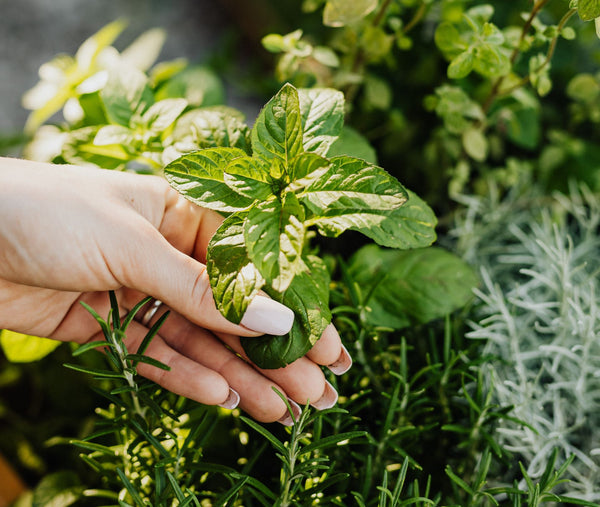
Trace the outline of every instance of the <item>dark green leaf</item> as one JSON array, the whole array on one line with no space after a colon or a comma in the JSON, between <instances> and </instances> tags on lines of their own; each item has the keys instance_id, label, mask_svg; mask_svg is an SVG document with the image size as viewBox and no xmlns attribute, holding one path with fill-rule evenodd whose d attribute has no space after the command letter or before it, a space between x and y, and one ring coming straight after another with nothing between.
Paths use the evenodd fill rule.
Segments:
<instances>
[{"instance_id":1,"label":"dark green leaf","mask_svg":"<svg viewBox=\"0 0 600 507\"><path fill-rule=\"evenodd\" d=\"M246 157L246 153L236 148L212 148L185 155L168 164L165 168L165 177L174 188L188 199L198 205L219 211L228 212L234 212L248 208L254 200L236 193L224 182L224 171L227 164L236 158Z\"/></svg>"},{"instance_id":2,"label":"dark green leaf","mask_svg":"<svg viewBox=\"0 0 600 507\"><path fill-rule=\"evenodd\" d=\"M166 311L152 326L146 334L144 338L138 348L136 352L137 355L143 355L147 349L153 339L156 335L166 319L170 313L170 311Z\"/></svg>"},{"instance_id":3,"label":"dark green leaf","mask_svg":"<svg viewBox=\"0 0 600 507\"><path fill-rule=\"evenodd\" d=\"M162 362L151 357L139 354L127 354L126 359L132 361L136 365L141 362L158 368L163 370L170 371L171 367L167 365Z\"/></svg>"},{"instance_id":4,"label":"dark green leaf","mask_svg":"<svg viewBox=\"0 0 600 507\"><path fill-rule=\"evenodd\" d=\"M294 324L289 334L284 336L265 336L254 338L242 338L242 344L250 359L261 368L277 368L282 367L301 357L316 343L331 320L331 313L329 307L329 275L326 267L322 260L316 257L310 256L304 259L307 265L305 270L295 276L288 289L283 293L267 290L271 297L292 309L295 314Z\"/></svg>"},{"instance_id":5,"label":"dark green leaf","mask_svg":"<svg viewBox=\"0 0 600 507\"><path fill-rule=\"evenodd\" d=\"M226 219L210 241L207 254L207 269L216 305L224 316L229 320L239 324L249 303L264 284L264 280L260 273L248 257L244 236L244 223L245 215L235 214Z\"/></svg>"},{"instance_id":6,"label":"dark green leaf","mask_svg":"<svg viewBox=\"0 0 600 507\"><path fill-rule=\"evenodd\" d=\"M406 251L386 250L373 245L367 245L358 251L351 259L349 271L354 281L364 288L364 293L370 293L370 299L364 303L363 319L371 325L389 327L399 329L412 324L423 323L443 316L461 307L471 299L473 289L477 286L478 280L472 269L458 257L440 248L435 247Z\"/></svg>"},{"instance_id":7,"label":"dark green leaf","mask_svg":"<svg viewBox=\"0 0 600 507\"><path fill-rule=\"evenodd\" d=\"M301 270L304 264L301 258L304 243L305 229L303 224L304 216L304 210L293 193L287 193L283 200L273 199L259 203L251 208L244 223L244 235L247 252L249 258L272 288L279 292L285 291L289 286L297 272Z\"/></svg>"},{"instance_id":8,"label":"dark green leaf","mask_svg":"<svg viewBox=\"0 0 600 507\"><path fill-rule=\"evenodd\" d=\"M70 369L102 378L124 378L123 374L117 372L82 366L74 364L64 364L64 366Z\"/></svg>"},{"instance_id":9,"label":"dark green leaf","mask_svg":"<svg viewBox=\"0 0 600 507\"><path fill-rule=\"evenodd\" d=\"M298 90L299 103L301 113L303 130L303 146L305 151L325 155L341 131L344 121L344 97L341 92L333 89L324 89L315 88Z\"/></svg>"},{"instance_id":10,"label":"dark green leaf","mask_svg":"<svg viewBox=\"0 0 600 507\"><path fill-rule=\"evenodd\" d=\"M281 89L263 108L257 118L251 133L252 147L254 154L266 160L279 159L286 168L295 156L302 152L303 139L302 124L298 94L297 90L291 84L286 84Z\"/></svg>"}]
</instances>

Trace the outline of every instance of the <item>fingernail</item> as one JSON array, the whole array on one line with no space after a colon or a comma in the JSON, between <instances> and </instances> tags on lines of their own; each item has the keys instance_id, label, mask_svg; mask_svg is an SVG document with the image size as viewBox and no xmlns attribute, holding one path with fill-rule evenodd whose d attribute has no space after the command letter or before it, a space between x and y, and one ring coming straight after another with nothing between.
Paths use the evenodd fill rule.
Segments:
<instances>
[{"instance_id":1,"label":"fingernail","mask_svg":"<svg viewBox=\"0 0 600 507\"><path fill-rule=\"evenodd\" d=\"M323 394L321 398L315 402L310 404L316 409L321 410L333 407L337 403L338 397L338 393L327 380L325 383L325 389Z\"/></svg>"},{"instance_id":2,"label":"fingernail","mask_svg":"<svg viewBox=\"0 0 600 507\"><path fill-rule=\"evenodd\" d=\"M327 366L330 371L336 375L341 375L346 372L352 367L353 361L348 351L344 345L342 345L340 355L337 360L333 363Z\"/></svg>"},{"instance_id":3,"label":"fingernail","mask_svg":"<svg viewBox=\"0 0 600 507\"><path fill-rule=\"evenodd\" d=\"M220 407L231 410L235 408L236 408L240 401L240 397L238 393L234 390L231 388L229 388L229 395L227 399L221 404L219 404Z\"/></svg>"},{"instance_id":4,"label":"fingernail","mask_svg":"<svg viewBox=\"0 0 600 507\"><path fill-rule=\"evenodd\" d=\"M289 403L293 413L293 418L288 409L283 417L276 421L285 426L291 426L294 424L294 420L297 420L300 416L302 412L301 408L297 403L292 400L288 398L288 403Z\"/></svg>"},{"instance_id":5,"label":"fingernail","mask_svg":"<svg viewBox=\"0 0 600 507\"><path fill-rule=\"evenodd\" d=\"M289 332L292 326L294 318L294 314L292 310L280 303L267 297L261 296L256 296L250 303L241 321L241 325L253 331L266 334L279 335L284 335Z\"/></svg>"}]
</instances>

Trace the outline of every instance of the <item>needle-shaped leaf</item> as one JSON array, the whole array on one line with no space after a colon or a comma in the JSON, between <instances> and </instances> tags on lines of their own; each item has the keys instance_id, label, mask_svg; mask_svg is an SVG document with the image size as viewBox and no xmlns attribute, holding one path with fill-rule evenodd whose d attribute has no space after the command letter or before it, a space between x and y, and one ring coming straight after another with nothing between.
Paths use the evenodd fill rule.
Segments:
<instances>
[{"instance_id":1,"label":"needle-shaped leaf","mask_svg":"<svg viewBox=\"0 0 600 507\"><path fill-rule=\"evenodd\" d=\"M282 293L266 289L270 296L274 299L294 310L295 318L291 331L285 336L275 336L267 335L255 338L242 338L242 345L251 360L258 366L262 368L280 368L292 362L306 354L321 336L323 332L331 320L331 313L329 307L329 275L323 260L313 256L305 257L306 267L303 271L295 276L288 289Z\"/></svg>"},{"instance_id":2,"label":"needle-shaped leaf","mask_svg":"<svg viewBox=\"0 0 600 507\"><path fill-rule=\"evenodd\" d=\"M233 159L246 156L245 152L236 148L211 148L188 154L178 158L165 167L165 177L174 188L188 199L198 205L219 211L228 212L234 212L248 208L255 200L237 193L224 181L225 168Z\"/></svg>"},{"instance_id":3,"label":"needle-shaped leaf","mask_svg":"<svg viewBox=\"0 0 600 507\"><path fill-rule=\"evenodd\" d=\"M280 292L287 289L298 271L302 268L303 264L301 258L305 235L304 218L304 210L293 193L286 193L283 200L273 199L259 203L250 210L244 224L244 235L248 256L272 288Z\"/></svg>"},{"instance_id":4,"label":"needle-shaped leaf","mask_svg":"<svg viewBox=\"0 0 600 507\"><path fill-rule=\"evenodd\" d=\"M332 89L315 88L298 90L299 102L303 128L303 146L305 151L323 155L327 153L331 145L337 138L341 132L344 121L344 97L342 92Z\"/></svg>"},{"instance_id":5,"label":"needle-shaped leaf","mask_svg":"<svg viewBox=\"0 0 600 507\"><path fill-rule=\"evenodd\" d=\"M260 273L248 257L244 237L244 219L246 214L235 214L228 217L223 223L212 238L208 248L207 257L207 268L215 302L218 308L225 317L235 323L239 323L249 303L264 284L264 280Z\"/></svg>"},{"instance_id":6,"label":"needle-shaped leaf","mask_svg":"<svg viewBox=\"0 0 600 507\"><path fill-rule=\"evenodd\" d=\"M303 151L303 142L302 121L297 90L291 84L286 84L264 107L257 118L251 133L252 147L255 156L267 160L280 159L286 168L292 159Z\"/></svg>"}]
</instances>

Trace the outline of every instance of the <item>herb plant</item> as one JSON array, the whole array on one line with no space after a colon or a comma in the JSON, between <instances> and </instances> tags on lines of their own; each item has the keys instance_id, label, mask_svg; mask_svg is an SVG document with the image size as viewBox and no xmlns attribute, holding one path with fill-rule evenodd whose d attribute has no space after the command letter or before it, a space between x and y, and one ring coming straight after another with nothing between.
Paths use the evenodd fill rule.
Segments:
<instances>
[{"instance_id":1,"label":"herb plant","mask_svg":"<svg viewBox=\"0 0 600 507\"><path fill-rule=\"evenodd\" d=\"M76 368L104 378L92 382L98 398L79 394L66 406L56 400L79 384L51 366L69 350L62 346L40 364L0 364L0 389L11 401L0 400L0 446L36 487L23 506L76 502L82 505L354 505L362 507L413 505L597 505L596 313L599 88L596 66L597 38L592 21L600 14L598 1L345 0L264 1L290 25L270 35L256 19L265 48L277 55L275 84L258 74L245 81L268 98L284 84L249 127L240 111L224 106L223 87L211 69L178 61L153 64L165 34L153 29L120 53L111 45L124 26L120 21L90 38L75 57L53 60L25 102L33 111L26 130L33 137L25 152L30 158L160 174L162 169L178 190L225 216L223 226L210 245L209 268L217 303L228 318L239 320L250 297L260 289L295 309L297 323L291 337L266 337L247 350L256 361L279 365L308 348L331 318L354 359L354 367L342 377L327 376L341 395L336 409L316 413L307 407L292 429L258 424L233 413L198 405L168 393L135 375L136 356L122 348L124 363L91 352L78 356ZM3 332L0 340L7 354L22 360L46 354L48 343ZM395 180L395 176L431 204L440 218L438 246L433 247L435 218L429 206ZM70 434L83 460L72 459L72 446L46 445L66 442L55 434ZM122 339L114 315L99 324ZM243 83L240 66L232 65L220 74L235 73L236 83ZM49 399L21 410L22 392L33 400ZM75 411L75 399L98 407L94 418L89 407ZM589 184L567 189L569 178Z\"/></svg>"},{"instance_id":2,"label":"herb plant","mask_svg":"<svg viewBox=\"0 0 600 507\"><path fill-rule=\"evenodd\" d=\"M328 158L327 153L341 131L343 123L343 95L331 89L297 90L288 83L260 112L251 133L252 156L237 148L213 148L185 155L169 164L164 171L170 184L196 204L229 214L208 246L207 267L215 300L220 311L231 321L239 323L252 297L261 289L293 310L296 318L289 336L268 336L243 340L245 350L254 362L265 369L281 367L304 355L319 338L331 319L329 308L329 275L326 265L307 248L310 227L316 227L320 234L334 237L349 229L359 231L383 246L406 249L428 246L435 238L435 218L429 207L384 170L361 159L345 155Z\"/></svg>"}]
</instances>

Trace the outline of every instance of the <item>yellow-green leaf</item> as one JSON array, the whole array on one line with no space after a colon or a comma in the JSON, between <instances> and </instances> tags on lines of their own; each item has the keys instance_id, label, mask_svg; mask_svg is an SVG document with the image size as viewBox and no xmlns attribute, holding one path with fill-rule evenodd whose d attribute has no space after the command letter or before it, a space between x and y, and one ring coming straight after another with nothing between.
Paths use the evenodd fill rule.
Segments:
<instances>
[{"instance_id":1,"label":"yellow-green leaf","mask_svg":"<svg viewBox=\"0 0 600 507\"><path fill-rule=\"evenodd\" d=\"M8 330L2 330L0 333L0 344L5 355L10 362L32 362L41 359L56 349L62 343L58 341L20 333Z\"/></svg>"}]
</instances>

